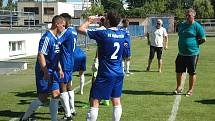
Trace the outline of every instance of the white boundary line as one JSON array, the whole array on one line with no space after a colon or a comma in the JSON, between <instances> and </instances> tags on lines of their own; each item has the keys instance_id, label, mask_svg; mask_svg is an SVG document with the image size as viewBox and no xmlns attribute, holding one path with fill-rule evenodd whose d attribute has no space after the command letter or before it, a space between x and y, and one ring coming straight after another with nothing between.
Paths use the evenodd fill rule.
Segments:
<instances>
[{"instance_id":1,"label":"white boundary line","mask_svg":"<svg viewBox=\"0 0 215 121\"><path fill-rule=\"evenodd\" d=\"M80 86L78 86L74 88L74 92L76 93L80 90ZM8 121L16 121L20 119L18 118L13 118ZM85 82L84 86L89 85L87 84L91 83L91 80L90 80L86 82Z\"/></svg>"},{"instance_id":2,"label":"white boundary line","mask_svg":"<svg viewBox=\"0 0 215 121\"><path fill-rule=\"evenodd\" d=\"M177 113L181 99L181 95L176 95L174 103L172 109L171 114L168 119L168 121L175 121ZM182 89L183 89L185 82L187 73L183 73L182 85Z\"/></svg>"}]
</instances>

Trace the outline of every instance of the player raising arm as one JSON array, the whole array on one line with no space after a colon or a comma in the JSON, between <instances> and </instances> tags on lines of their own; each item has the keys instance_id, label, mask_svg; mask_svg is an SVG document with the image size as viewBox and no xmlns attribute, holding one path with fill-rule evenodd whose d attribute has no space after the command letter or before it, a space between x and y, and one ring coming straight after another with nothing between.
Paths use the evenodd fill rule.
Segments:
<instances>
[{"instance_id":1,"label":"player raising arm","mask_svg":"<svg viewBox=\"0 0 215 121\"><path fill-rule=\"evenodd\" d=\"M125 40L125 32L117 28L117 24L118 25L120 21L120 17L117 13L111 12L110 12L106 15L105 20L106 18L105 22L108 22L109 26L107 26L107 29L87 29L90 24L94 21L94 17L88 17L88 20L84 23L77 29L79 33L83 34L88 35L90 39L92 39L96 40L98 47L98 58L99 62L98 73L96 77L95 82L92 84L90 98L90 108L87 114L87 121L96 121L97 119L99 107L99 101L103 99L105 100L109 100L111 98L113 106L113 110L112 119L114 121L119 121L121 117L122 111L122 109L120 99L122 92L122 88L124 76L122 66L122 56L123 50L122 50Z\"/></svg>"}]
</instances>

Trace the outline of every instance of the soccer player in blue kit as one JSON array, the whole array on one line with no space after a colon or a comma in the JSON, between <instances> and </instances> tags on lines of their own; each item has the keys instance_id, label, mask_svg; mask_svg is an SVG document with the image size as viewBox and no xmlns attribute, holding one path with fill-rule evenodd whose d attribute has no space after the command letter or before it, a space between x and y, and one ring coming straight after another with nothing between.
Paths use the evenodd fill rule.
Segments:
<instances>
[{"instance_id":1,"label":"soccer player in blue kit","mask_svg":"<svg viewBox=\"0 0 215 121\"><path fill-rule=\"evenodd\" d=\"M130 74L134 74L129 71L130 69L131 52L131 40L129 32L127 26L128 28L129 23L128 19L124 18L122 21L122 25L121 29L125 31L127 33L126 35L126 39L127 37L125 44L124 42L123 55L123 63L122 61L123 67L123 72L124 70L125 64L126 66L125 73L126 73L128 77L129 75Z\"/></svg>"},{"instance_id":2,"label":"soccer player in blue kit","mask_svg":"<svg viewBox=\"0 0 215 121\"><path fill-rule=\"evenodd\" d=\"M77 38L77 33L75 28L71 26L71 16L67 13L63 13L59 16L62 16L66 21L66 30L65 30L58 36L60 43L61 41L61 46L60 51L61 49L60 56L60 63L62 67L62 69L64 73L64 78L59 80L61 95L60 93L61 102L63 105L65 113L65 115L64 119L68 120L66 121L72 120L72 117L76 114L75 110L74 99L74 91L72 88L72 75L74 63L74 52L76 44Z\"/></svg>"},{"instance_id":3,"label":"soccer player in blue kit","mask_svg":"<svg viewBox=\"0 0 215 121\"><path fill-rule=\"evenodd\" d=\"M86 54L80 47L76 46L74 53L74 63L73 72L79 72L80 88L80 94L83 95L83 91L85 80L84 73L86 70Z\"/></svg>"},{"instance_id":4,"label":"soccer player in blue kit","mask_svg":"<svg viewBox=\"0 0 215 121\"><path fill-rule=\"evenodd\" d=\"M28 121L30 117L36 109L48 100L48 93L51 92L52 96L49 106L51 115L51 120L53 121L57 121L58 102L60 94L59 87L59 85L57 81L58 79L58 71L60 71L61 78L64 76L62 72L62 70L59 63L59 56L60 50L59 45L60 47L57 37L57 35L65 29L65 22L64 18L58 15L57 15L53 17L52 21L52 25L51 29L46 32L42 37L40 40L36 64L35 69L36 82L38 98L36 100L32 101L28 108L27 112L25 112L24 116L19 120L24 121Z\"/></svg>"},{"instance_id":5,"label":"soccer player in blue kit","mask_svg":"<svg viewBox=\"0 0 215 121\"><path fill-rule=\"evenodd\" d=\"M113 108L112 121L119 121L121 117L122 111L122 109L120 99L122 92L123 81L124 77L122 65L122 56L123 50L122 50L125 40L125 35L126 35L125 31L123 31L117 28L117 26L119 23L121 18L120 17L118 13L113 12L109 12L106 16L105 21L110 25L105 29L87 29L91 23L95 20L95 17L90 16L86 22L84 23L77 29L79 33L83 34L88 35L90 39L92 39L96 40L98 47L98 58L99 62L98 73L95 82L94 81L91 88L90 101L90 108L87 114L87 121L96 121L98 116L99 105L99 101L103 99L108 101L111 97L112 105L113 103Z\"/></svg>"}]
</instances>

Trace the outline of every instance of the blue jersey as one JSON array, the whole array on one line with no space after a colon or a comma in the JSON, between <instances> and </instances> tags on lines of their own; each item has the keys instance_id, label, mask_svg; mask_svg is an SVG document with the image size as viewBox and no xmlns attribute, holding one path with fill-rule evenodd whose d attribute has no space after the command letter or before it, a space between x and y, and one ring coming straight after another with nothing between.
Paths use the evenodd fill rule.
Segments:
<instances>
[{"instance_id":1,"label":"blue jersey","mask_svg":"<svg viewBox=\"0 0 215 121\"><path fill-rule=\"evenodd\" d=\"M122 59L123 47L125 40L126 32L116 28L110 28L106 29L89 29L88 28L87 33L90 39L92 39L96 40L98 47L98 51L99 65L98 74L97 76L107 77L114 76L119 76L123 75L122 63Z\"/></svg>"},{"instance_id":2,"label":"blue jersey","mask_svg":"<svg viewBox=\"0 0 215 121\"><path fill-rule=\"evenodd\" d=\"M47 31L41 38L39 44L38 54L39 53L45 54L44 55L46 62L47 69L50 69L54 71L57 70L58 66L59 58L59 54L60 50L59 46L60 42L59 44L57 37L50 31ZM37 58L36 67L39 71L40 69L40 65L38 60Z\"/></svg>"},{"instance_id":3,"label":"blue jersey","mask_svg":"<svg viewBox=\"0 0 215 121\"><path fill-rule=\"evenodd\" d=\"M74 54L75 46L77 38L77 33L75 29L76 28L70 27L69 27L64 31L63 31L59 37L58 36L60 43L61 41L61 47L60 60L63 72L64 71L72 71L74 64L74 56L73 58Z\"/></svg>"},{"instance_id":4,"label":"blue jersey","mask_svg":"<svg viewBox=\"0 0 215 121\"><path fill-rule=\"evenodd\" d=\"M200 51L198 43L198 39L204 39L205 37L206 36L203 28L198 22L194 21L195 22L191 24L191 25L186 22L181 23L178 28L179 41L178 42L179 53L180 55L189 56L198 55Z\"/></svg>"},{"instance_id":5,"label":"blue jersey","mask_svg":"<svg viewBox=\"0 0 215 121\"><path fill-rule=\"evenodd\" d=\"M126 43L128 43L127 49L128 48L130 48L131 44L131 40L129 30L128 32L128 28L124 27L122 27L121 30L124 31L125 31L126 35L125 34Z\"/></svg>"}]
</instances>

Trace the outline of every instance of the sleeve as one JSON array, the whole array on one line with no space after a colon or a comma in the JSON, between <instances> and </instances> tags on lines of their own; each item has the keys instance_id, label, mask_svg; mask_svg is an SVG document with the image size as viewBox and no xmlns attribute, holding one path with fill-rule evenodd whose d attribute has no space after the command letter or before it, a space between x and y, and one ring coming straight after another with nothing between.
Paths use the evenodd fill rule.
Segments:
<instances>
[{"instance_id":1,"label":"sleeve","mask_svg":"<svg viewBox=\"0 0 215 121\"><path fill-rule=\"evenodd\" d=\"M125 43L128 43L130 46L131 40L130 34L128 30L126 30L125 37Z\"/></svg>"},{"instance_id":2,"label":"sleeve","mask_svg":"<svg viewBox=\"0 0 215 121\"><path fill-rule=\"evenodd\" d=\"M163 36L168 36L167 32L165 28L163 28Z\"/></svg>"},{"instance_id":3,"label":"sleeve","mask_svg":"<svg viewBox=\"0 0 215 121\"><path fill-rule=\"evenodd\" d=\"M200 24L197 29L197 36L199 39L203 39L206 38L206 35L204 30L202 26Z\"/></svg>"},{"instance_id":4,"label":"sleeve","mask_svg":"<svg viewBox=\"0 0 215 121\"><path fill-rule=\"evenodd\" d=\"M92 39L96 40L97 42L103 39L100 38L104 38L104 36L102 30L92 29L87 29L87 32L86 32L89 38Z\"/></svg>"},{"instance_id":5,"label":"sleeve","mask_svg":"<svg viewBox=\"0 0 215 121\"><path fill-rule=\"evenodd\" d=\"M67 33L70 33L68 31L70 30L67 29L63 31L58 37L58 41L61 43L62 43L66 40L67 36ZM71 34L72 34L72 33L71 32Z\"/></svg>"},{"instance_id":6,"label":"sleeve","mask_svg":"<svg viewBox=\"0 0 215 121\"><path fill-rule=\"evenodd\" d=\"M49 38L47 37L42 37L40 40L39 44L38 53L41 53L45 55L48 55L49 50L48 52Z\"/></svg>"}]
</instances>

